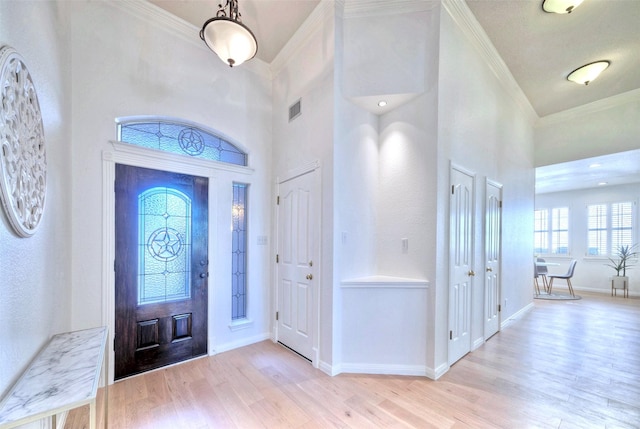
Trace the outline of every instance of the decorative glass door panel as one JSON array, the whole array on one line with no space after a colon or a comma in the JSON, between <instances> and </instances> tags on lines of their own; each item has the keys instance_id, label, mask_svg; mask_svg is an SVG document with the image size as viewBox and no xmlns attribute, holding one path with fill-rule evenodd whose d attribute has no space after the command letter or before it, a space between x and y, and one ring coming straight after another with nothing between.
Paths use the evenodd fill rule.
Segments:
<instances>
[{"instance_id":1,"label":"decorative glass door panel","mask_svg":"<svg viewBox=\"0 0 640 429\"><path fill-rule=\"evenodd\" d=\"M178 190L165 187L156 187L142 192L138 198L138 227L139 231L138 254L138 305L187 299L191 298L191 266L190 262L191 250L191 198Z\"/></svg>"}]
</instances>

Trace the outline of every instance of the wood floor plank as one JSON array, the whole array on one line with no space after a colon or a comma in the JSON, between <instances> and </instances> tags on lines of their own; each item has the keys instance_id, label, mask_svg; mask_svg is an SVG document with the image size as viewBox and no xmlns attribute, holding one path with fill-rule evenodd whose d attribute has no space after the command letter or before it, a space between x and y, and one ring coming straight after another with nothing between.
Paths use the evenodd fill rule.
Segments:
<instances>
[{"instance_id":1,"label":"wood floor plank","mask_svg":"<svg viewBox=\"0 0 640 429\"><path fill-rule=\"evenodd\" d=\"M640 299L581 293L583 299L576 301L534 301L534 308L455 364L437 382L423 377L347 374L330 377L281 345L268 341L169 367L120 381L109 387L109 429L207 429L302 428L306 429L429 428L448 429L541 428L568 429L581 428L640 428ZM65 428L70 429L88 428L88 407L69 413Z\"/></svg>"}]
</instances>

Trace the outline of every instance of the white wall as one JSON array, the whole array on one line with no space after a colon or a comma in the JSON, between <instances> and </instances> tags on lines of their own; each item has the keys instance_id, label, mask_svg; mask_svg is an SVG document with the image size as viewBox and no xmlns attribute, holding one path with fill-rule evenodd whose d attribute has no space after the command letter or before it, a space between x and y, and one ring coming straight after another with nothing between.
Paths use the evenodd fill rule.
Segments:
<instances>
[{"instance_id":1,"label":"white wall","mask_svg":"<svg viewBox=\"0 0 640 429\"><path fill-rule=\"evenodd\" d=\"M435 284L437 300L434 309L436 313L434 337L435 345L434 369L447 365L447 335L448 241L449 168L450 162L476 173L475 247L474 258L476 274L484 272L484 244L483 240L485 187L486 178L503 184L501 293L503 306L501 317L503 323L511 316L532 303L532 266L531 259L534 194L533 139L531 114L517 102L505 83L498 79L480 53L444 9L441 15L438 126L438 162L437 275ZM481 344L483 340L483 276L475 276L472 288L472 344Z\"/></svg>"},{"instance_id":2,"label":"white wall","mask_svg":"<svg viewBox=\"0 0 640 429\"><path fill-rule=\"evenodd\" d=\"M71 133L69 125L71 121L69 92L70 78L69 51L66 43L68 23L65 3L33 1L2 1L0 5L0 45L11 45L23 57L35 85L43 120L47 158L47 189L44 215L36 234L29 238L19 238L13 231L3 210L0 220L0 397L7 391L36 353L53 334L68 330L71 323L71 265L70 261L71 221L70 201L71 197Z\"/></svg>"},{"instance_id":3,"label":"white wall","mask_svg":"<svg viewBox=\"0 0 640 429\"><path fill-rule=\"evenodd\" d=\"M335 113L334 96L335 9L340 5L322 1L304 25L303 31L296 35L296 50L285 49L286 59L275 71L273 79L273 170L272 182L275 195L277 179L287 177L291 171L318 161L320 165L319 172L321 179L321 228L322 232L319 281L314 282L318 288L321 302L319 335L314 346L320 349L320 366L331 366L333 362L333 338L334 334L333 311L333 275L334 187L333 172L334 122ZM288 121L288 108L300 98L302 115L292 121ZM276 328L272 318L272 331ZM275 314L275 305L272 301L272 309ZM273 287L272 298L276 297Z\"/></svg>"},{"instance_id":4,"label":"white wall","mask_svg":"<svg viewBox=\"0 0 640 429\"><path fill-rule=\"evenodd\" d=\"M563 192L537 194L535 198L535 209L541 209L559 207L569 207L569 226L570 254L559 257L553 257L542 255L548 262L556 262L561 266L548 268L550 274L564 274L571 259L578 259L572 283L574 289L606 293L611 293L610 277L616 274L614 270L604 265L610 262L606 258L587 256L587 205L594 204L630 201L634 201L636 213L634 226L635 230L635 243L639 242L640 220L638 213L638 203L640 199L640 183L635 183L626 185L601 187ZM629 289L630 295L640 295L640 265L636 265L631 270L627 270L627 275L630 279ZM553 283L555 288L566 289L566 283L563 279Z\"/></svg>"},{"instance_id":5,"label":"white wall","mask_svg":"<svg viewBox=\"0 0 640 429\"><path fill-rule=\"evenodd\" d=\"M102 284L104 266L109 267L112 262L103 260L103 231L102 152L112 150L109 141L116 138L115 118L142 115L156 115L185 119L215 130L249 153L249 165L254 171L251 175L212 172L215 199L209 201L211 217L217 221L209 227L211 244L209 290L210 305L209 352L221 351L268 337L269 273L269 246L257 246L257 236L270 236L271 214L271 82L268 75L255 70L259 63L236 68L227 67L201 42L194 27L183 27L172 21L169 26L148 2L72 2L73 11L71 31L72 91L73 112L71 120L73 136L72 190L73 236L73 260L72 328L83 328L103 324L103 289L112 294L113 284ZM230 330L231 294L230 264L231 246L231 193L233 180L250 184L248 239L249 243L248 316L254 323L241 331Z\"/></svg>"},{"instance_id":6,"label":"white wall","mask_svg":"<svg viewBox=\"0 0 640 429\"><path fill-rule=\"evenodd\" d=\"M638 137L640 133L640 91L636 90L589 105L545 117L536 124L535 133L535 163L536 167L620 152L640 148Z\"/></svg>"}]
</instances>

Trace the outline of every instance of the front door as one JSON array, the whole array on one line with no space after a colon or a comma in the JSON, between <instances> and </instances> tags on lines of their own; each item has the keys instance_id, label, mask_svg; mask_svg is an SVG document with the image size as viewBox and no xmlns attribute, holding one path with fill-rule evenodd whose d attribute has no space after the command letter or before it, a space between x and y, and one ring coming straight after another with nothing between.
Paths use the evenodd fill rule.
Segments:
<instances>
[{"instance_id":1,"label":"front door","mask_svg":"<svg viewBox=\"0 0 640 429\"><path fill-rule=\"evenodd\" d=\"M450 273L449 296L449 365L453 364L471 350L471 303L473 278L475 274L473 270L473 236L474 214L474 186L475 178L471 175L452 167L451 172L450 226L450 250L449 255Z\"/></svg>"},{"instance_id":2,"label":"front door","mask_svg":"<svg viewBox=\"0 0 640 429\"><path fill-rule=\"evenodd\" d=\"M485 310L484 337L487 339L499 331L500 323L500 268L501 246L501 186L487 180L486 189L485 220L485 256L486 260L485 273L485 300L484 298Z\"/></svg>"},{"instance_id":3,"label":"front door","mask_svg":"<svg viewBox=\"0 0 640 429\"><path fill-rule=\"evenodd\" d=\"M115 204L115 379L207 354L208 198L208 179L187 175L116 164Z\"/></svg>"},{"instance_id":4,"label":"front door","mask_svg":"<svg viewBox=\"0 0 640 429\"><path fill-rule=\"evenodd\" d=\"M314 190L314 181L316 172L310 172L279 184L278 224L278 251L277 322L278 341L308 359L312 361L314 320L317 296L317 277L318 267L316 253L319 208Z\"/></svg>"}]
</instances>

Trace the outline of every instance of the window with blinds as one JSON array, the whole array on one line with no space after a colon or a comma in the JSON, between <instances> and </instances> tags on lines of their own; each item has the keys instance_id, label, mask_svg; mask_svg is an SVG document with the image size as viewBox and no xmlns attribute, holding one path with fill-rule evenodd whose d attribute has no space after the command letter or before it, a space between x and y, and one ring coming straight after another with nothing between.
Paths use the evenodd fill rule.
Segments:
<instances>
[{"instance_id":1,"label":"window with blinds","mask_svg":"<svg viewBox=\"0 0 640 429\"><path fill-rule=\"evenodd\" d=\"M614 254L622 246L627 246L633 244L633 216L634 202L618 202L616 203L587 205L588 227L587 238L588 244L588 248L587 252L588 256L606 256Z\"/></svg>"},{"instance_id":2,"label":"window with blinds","mask_svg":"<svg viewBox=\"0 0 640 429\"><path fill-rule=\"evenodd\" d=\"M534 211L534 250L536 254L556 254L563 255L569 253L569 209L565 207L542 209Z\"/></svg>"}]
</instances>

